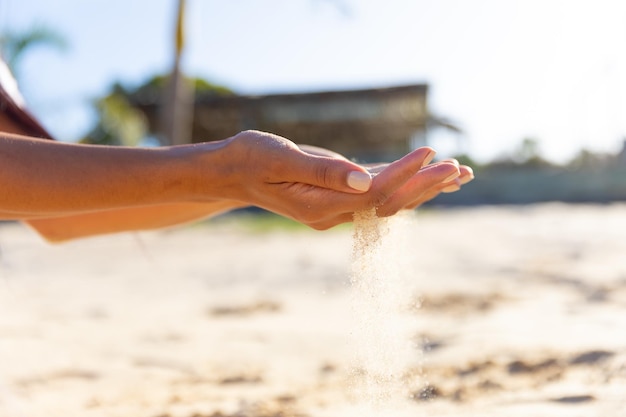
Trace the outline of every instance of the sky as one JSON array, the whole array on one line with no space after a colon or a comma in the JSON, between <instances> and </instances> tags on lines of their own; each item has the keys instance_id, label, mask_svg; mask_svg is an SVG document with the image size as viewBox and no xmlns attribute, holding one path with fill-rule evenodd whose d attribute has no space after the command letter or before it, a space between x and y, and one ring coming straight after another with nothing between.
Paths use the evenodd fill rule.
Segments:
<instances>
[{"instance_id":1,"label":"sky","mask_svg":"<svg viewBox=\"0 0 626 417\"><path fill-rule=\"evenodd\" d=\"M536 138L543 156L555 162L567 162L582 148L597 152L618 152L626 136L626 0L188 0L186 38L183 67L188 74L227 86L242 94L260 94L382 87L415 83L429 84L429 108L433 114L450 119L464 130L460 137L441 130L431 132L431 145L442 154L464 152L483 162L511 154L524 138ZM0 0L0 32L23 31L41 24L58 32L68 41L67 50L39 47L29 52L17 74L21 89L30 107L54 135L63 140L73 141L85 134L93 122L92 99L105 94L115 80L132 87L154 75L166 72L172 63L175 0Z\"/></svg>"}]
</instances>

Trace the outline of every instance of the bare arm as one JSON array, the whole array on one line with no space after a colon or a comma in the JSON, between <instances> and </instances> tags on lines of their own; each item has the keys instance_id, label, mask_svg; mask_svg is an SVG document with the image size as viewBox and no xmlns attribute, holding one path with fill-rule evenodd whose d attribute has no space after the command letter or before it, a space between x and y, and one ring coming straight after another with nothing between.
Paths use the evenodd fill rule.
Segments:
<instances>
[{"instance_id":1,"label":"bare arm","mask_svg":"<svg viewBox=\"0 0 626 417\"><path fill-rule=\"evenodd\" d=\"M381 216L388 216L404 208L410 208L429 192L440 189L462 173L457 163L446 162L425 166L435 153L431 148L421 148L388 165L373 178L366 169L343 158L306 153L285 138L261 132L247 131L219 142L158 148L133 148L75 145L0 133L0 217L25 220L50 239L56 240L117 231L160 227L204 217L236 207L254 205L296 220L316 229L326 229L350 220L353 212L376 207Z\"/></svg>"},{"instance_id":2,"label":"bare arm","mask_svg":"<svg viewBox=\"0 0 626 417\"><path fill-rule=\"evenodd\" d=\"M50 242L59 242L71 239L121 232L159 229L191 222L217 215L246 205L241 203L229 201L217 201L205 203L177 203L132 207L83 213L66 216L32 219L25 221Z\"/></svg>"},{"instance_id":3,"label":"bare arm","mask_svg":"<svg viewBox=\"0 0 626 417\"><path fill-rule=\"evenodd\" d=\"M167 182L159 177L168 166L177 172L174 161L167 161L176 157L165 152L150 150L132 150L119 148L87 147L1 134L0 139L0 181L2 185L0 219L15 219L24 220L44 237L52 242L107 233L142 230L166 227L210 217L238 207L244 207L245 203L222 200L199 202L172 202L160 204L160 200L175 199L175 192L169 197L156 192L154 181ZM161 164L165 165L144 171L146 165ZM219 148L219 143L209 148Z\"/></svg>"},{"instance_id":4,"label":"bare arm","mask_svg":"<svg viewBox=\"0 0 626 417\"><path fill-rule=\"evenodd\" d=\"M2 189L0 196L0 210L7 217L22 219L67 215L82 212L198 200L198 196L194 194L195 181L194 170L190 163L191 147L169 148L130 148L77 145L6 134L1 134L0 140L0 182ZM205 154L215 156L222 143L204 144L203 150ZM213 165L211 169L217 179L222 171L216 158L207 158L207 163ZM211 189L207 186L205 200L210 200ZM206 185L212 181L207 178Z\"/></svg>"},{"instance_id":5,"label":"bare arm","mask_svg":"<svg viewBox=\"0 0 626 417\"><path fill-rule=\"evenodd\" d=\"M273 164L261 155L245 155L248 141L259 142L269 138L252 132L237 140L244 143L225 152L219 152L235 138L220 142L171 148L146 149L75 145L4 133L0 133L0 186L0 219L14 219L26 221L47 239L55 241L106 233L167 227L208 217L251 204L234 198L250 199L242 190L255 188L243 177L254 173L253 164L243 158L251 156L261 174L262 168L285 164L279 159ZM271 137L259 149L284 154L282 139ZM329 177L327 186L349 189L345 177L335 181ZM328 158L322 159L314 164L324 172L328 172ZM347 174L357 166L342 163L343 174ZM285 149L290 154L294 149Z\"/></svg>"}]
</instances>

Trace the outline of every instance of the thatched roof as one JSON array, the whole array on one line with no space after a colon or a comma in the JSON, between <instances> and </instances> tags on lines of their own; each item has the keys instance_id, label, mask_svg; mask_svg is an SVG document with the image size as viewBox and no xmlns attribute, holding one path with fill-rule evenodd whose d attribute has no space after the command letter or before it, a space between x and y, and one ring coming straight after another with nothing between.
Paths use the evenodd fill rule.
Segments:
<instances>
[{"instance_id":1,"label":"thatched roof","mask_svg":"<svg viewBox=\"0 0 626 417\"><path fill-rule=\"evenodd\" d=\"M347 155L365 160L397 157L408 151L410 138L417 132L424 130L428 122L427 95L428 87L425 83L383 88L329 91L291 94L253 95L225 95L212 92L195 94L195 100L192 136L193 142L219 140L231 136L242 130L251 129L263 130L284 136L296 142L325 147ZM132 100L148 117L151 131L157 135L159 131L159 95L145 92L133 96Z\"/></svg>"}]
</instances>

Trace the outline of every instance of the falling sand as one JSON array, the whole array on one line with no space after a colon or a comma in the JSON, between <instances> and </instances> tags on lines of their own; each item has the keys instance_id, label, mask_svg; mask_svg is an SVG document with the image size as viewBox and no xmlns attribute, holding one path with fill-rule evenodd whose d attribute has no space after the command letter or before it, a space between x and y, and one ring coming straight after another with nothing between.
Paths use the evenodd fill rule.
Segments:
<instances>
[{"instance_id":1,"label":"falling sand","mask_svg":"<svg viewBox=\"0 0 626 417\"><path fill-rule=\"evenodd\" d=\"M406 307L411 294L407 294L405 282L409 275L408 261L410 257L408 240L414 218L411 212L387 218L377 218L375 210L354 213L353 258L351 280L353 296L353 310L355 325L351 336L358 347L356 354L357 364L355 368L355 387L359 403L365 402L374 411L387 411L406 401L419 389L417 385L421 382L412 380L405 373L408 366L421 360L421 353L411 341L410 332L411 327L406 314Z\"/></svg>"}]
</instances>

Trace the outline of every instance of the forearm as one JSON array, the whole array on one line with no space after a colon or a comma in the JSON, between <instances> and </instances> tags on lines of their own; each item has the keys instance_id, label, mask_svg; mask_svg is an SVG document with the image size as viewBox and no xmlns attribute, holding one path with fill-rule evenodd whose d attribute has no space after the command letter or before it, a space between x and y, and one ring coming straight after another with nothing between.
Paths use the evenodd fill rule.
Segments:
<instances>
[{"instance_id":1,"label":"forearm","mask_svg":"<svg viewBox=\"0 0 626 417\"><path fill-rule=\"evenodd\" d=\"M91 211L160 204L168 204L186 201L211 200L220 197L211 193L211 178L202 178L202 196L198 195L199 184L197 160L199 152L203 155L203 163L210 164L215 161L215 166L203 171L203 175L214 175L217 195L220 171L217 157L210 156L222 147L222 143L203 144L201 148L189 146L158 148L130 148L76 145L35 139L1 133L0 138L0 182L2 189L0 196L0 214L4 214L4 218L16 218L23 219L67 215Z\"/></svg>"},{"instance_id":2,"label":"forearm","mask_svg":"<svg viewBox=\"0 0 626 417\"><path fill-rule=\"evenodd\" d=\"M350 220L354 212L376 207L378 215L392 215L400 209L413 206L421 195L453 180L460 175L459 163L443 162L427 166L435 151L426 147L418 149L387 166L374 177L363 167L342 157L305 152L288 139L262 132L245 131L223 141L161 148L136 148L75 145L0 134L0 216L28 221L53 240L117 231L159 227L194 219L214 212L194 205L219 203L220 210L228 208L228 203L257 206L296 220L318 229L325 229ZM181 205L191 204L184 211L178 211Z\"/></svg>"},{"instance_id":3,"label":"forearm","mask_svg":"<svg viewBox=\"0 0 626 417\"><path fill-rule=\"evenodd\" d=\"M226 200L203 203L177 203L116 209L78 214L74 215L48 218L31 219L26 222L50 242L58 242L78 238L111 233L157 229L186 223L217 215L236 208L244 207L245 204Z\"/></svg>"}]
</instances>

